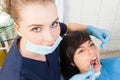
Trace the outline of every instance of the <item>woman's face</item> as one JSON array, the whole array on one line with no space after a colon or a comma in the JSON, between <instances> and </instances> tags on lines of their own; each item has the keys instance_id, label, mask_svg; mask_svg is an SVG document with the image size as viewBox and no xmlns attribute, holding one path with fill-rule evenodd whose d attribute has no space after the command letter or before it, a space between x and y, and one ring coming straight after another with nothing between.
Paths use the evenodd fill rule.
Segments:
<instances>
[{"instance_id":1,"label":"woman's face","mask_svg":"<svg viewBox=\"0 0 120 80\"><path fill-rule=\"evenodd\" d=\"M90 67L90 65L92 65L95 71L96 72L100 71L101 65L100 66L99 54L99 50L98 49L91 40L89 40L87 41L80 46L79 47L75 52L74 59L73 57L74 61L74 64L77 66L81 73L85 73L85 72L89 71Z\"/></svg>"},{"instance_id":2,"label":"woman's face","mask_svg":"<svg viewBox=\"0 0 120 80\"><path fill-rule=\"evenodd\" d=\"M23 40L27 40L35 44L40 45L49 46L53 45L53 44L59 35L60 33L60 27L58 21L58 17L56 8L54 4L53 3L49 3L46 5L37 4L33 4L27 5L22 7L19 12L21 20L17 23L20 24L15 26L17 26L16 28Z\"/></svg>"}]
</instances>

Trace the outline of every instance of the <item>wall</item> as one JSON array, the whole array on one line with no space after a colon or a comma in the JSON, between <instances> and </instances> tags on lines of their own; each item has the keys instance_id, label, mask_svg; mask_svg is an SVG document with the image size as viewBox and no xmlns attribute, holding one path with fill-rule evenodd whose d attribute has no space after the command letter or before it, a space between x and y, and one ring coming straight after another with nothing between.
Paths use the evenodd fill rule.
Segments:
<instances>
[{"instance_id":1,"label":"wall","mask_svg":"<svg viewBox=\"0 0 120 80\"><path fill-rule=\"evenodd\" d=\"M106 46L106 50L115 50L120 49L120 44L119 46L120 42L120 0L64 0L64 18L64 22L75 22L83 24L90 25L90 24L96 26L96 27L105 29L109 31L111 35L111 39L107 47ZM100 41L93 37L92 37L98 47L100 45ZM61 0L56 0L56 2L57 2ZM60 2L62 2L63 0ZM3 0L0 0L1 1Z\"/></svg>"},{"instance_id":2,"label":"wall","mask_svg":"<svg viewBox=\"0 0 120 80\"><path fill-rule=\"evenodd\" d=\"M120 49L120 44L119 46L120 42L120 0L64 0L65 2L64 1L65 10L64 15L65 13L64 18L64 22L75 22L84 24L89 25L90 25L90 24L95 26L99 28L107 29L110 33L111 35L111 39L107 47L106 46L106 50L115 50ZM95 42L97 45L98 46L100 45L100 41L93 37L92 37Z\"/></svg>"}]
</instances>

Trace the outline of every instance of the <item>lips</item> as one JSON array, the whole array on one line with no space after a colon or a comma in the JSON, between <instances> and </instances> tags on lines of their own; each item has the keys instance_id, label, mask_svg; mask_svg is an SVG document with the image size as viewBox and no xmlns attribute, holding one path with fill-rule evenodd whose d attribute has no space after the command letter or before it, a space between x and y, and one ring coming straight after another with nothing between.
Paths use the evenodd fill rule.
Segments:
<instances>
[{"instance_id":1,"label":"lips","mask_svg":"<svg viewBox=\"0 0 120 80\"><path fill-rule=\"evenodd\" d=\"M92 58L91 62L89 63L94 66L95 65L98 63L98 59L99 58L96 57Z\"/></svg>"},{"instance_id":2,"label":"lips","mask_svg":"<svg viewBox=\"0 0 120 80\"><path fill-rule=\"evenodd\" d=\"M100 70L100 65L101 67L100 62L98 56L95 56L91 59L90 64L91 65L92 65L95 71L96 72Z\"/></svg>"}]
</instances>

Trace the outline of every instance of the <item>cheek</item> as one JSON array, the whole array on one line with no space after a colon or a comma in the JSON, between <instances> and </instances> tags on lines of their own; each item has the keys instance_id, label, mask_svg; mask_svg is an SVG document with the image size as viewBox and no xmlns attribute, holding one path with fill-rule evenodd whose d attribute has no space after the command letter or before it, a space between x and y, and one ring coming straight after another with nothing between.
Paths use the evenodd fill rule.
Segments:
<instances>
[{"instance_id":1,"label":"cheek","mask_svg":"<svg viewBox=\"0 0 120 80\"><path fill-rule=\"evenodd\" d=\"M27 39L28 40L33 43L35 44L44 45L48 44L47 39L48 41L48 38L47 36L51 36L52 37L48 37L50 38L52 39L51 42L53 42L57 39L60 34L60 27L59 26L55 28L50 28L50 33L47 35L47 33L45 32L41 32L37 33L29 32L28 34L24 35ZM31 36L31 34L32 34L32 35Z\"/></svg>"},{"instance_id":2,"label":"cheek","mask_svg":"<svg viewBox=\"0 0 120 80\"><path fill-rule=\"evenodd\" d=\"M53 37L53 39L54 37L56 41L56 39L60 34L60 26L59 26L53 29L51 29L51 33Z\"/></svg>"},{"instance_id":3,"label":"cheek","mask_svg":"<svg viewBox=\"0 0 120 80\"><path fill-rule=\"evenodd\" d=\"M23 40L24 38L25 42L27 40L31 42L36 44L41 43L42 39L41 35L43 34L37 33L33 33L30 29L26 28L20 28L20 33Z\"/></svg>"},{"instance_id":4,"label":"cheek","mask_svg":"<svg viewBox=\"0 0 120 80\"><path fill-rule=\"evenodd\" d=\"M87 55L83 55L85 56L78 56L74 57L74 62L76 66L77 66L80 71L80 72L84 72L88 71L90 65L89 64L89 57L88 59Z\"/></svg>"},{"instance_id":5,"label":"cheek","mask_svg":"<svg viewBox=\"0 0 120 80\"><path fill-rule=\"evenodd\" d=\"M48 33L44 32L37 32L39 33L32 32L32 31L25 28L21 28L20 31L22 38L31 42L35 44L39 44L42 45L43 44L44 46L44 42L46 44L45 40L48 38L46 36L51 36L54 42L56 40L60 34L60 26L59 26L55 28L50 28L50 32L49 35L46 34Z\"/></svg>"},{"instance_id":6,"label":"cheek","mask_svg":"<svg viewBox=\"0 0 120 80\"><path fill-rule=\"evenodd\" d=\"M99 57L99 49L97 47L93 47L95 48L93 49L95 54L97 54Z\"/></svg>"}]
</instances>

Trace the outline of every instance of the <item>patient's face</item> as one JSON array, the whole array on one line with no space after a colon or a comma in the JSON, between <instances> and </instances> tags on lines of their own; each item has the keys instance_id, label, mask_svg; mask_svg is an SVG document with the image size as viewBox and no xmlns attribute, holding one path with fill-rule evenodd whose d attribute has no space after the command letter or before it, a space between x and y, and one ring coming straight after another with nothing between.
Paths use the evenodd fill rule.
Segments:
<instances>
[{"instance_id":1,"label":"patient's face","mask_svg":"<svg viewBox=\"0 0 120 80\"><path fill-rule=\"evenodd\" d=\"M91 40L89 40L87 41L81 45L79 47L75 52L74 59L73 57L74 61L74 64L77 66L81 73L85 73L85 72L89 71L90 65L92 65L95 71L96 72L100 71L101 65L100 66L99 54L99 50L98 49Z\"/></svg>"}]
</instances>

